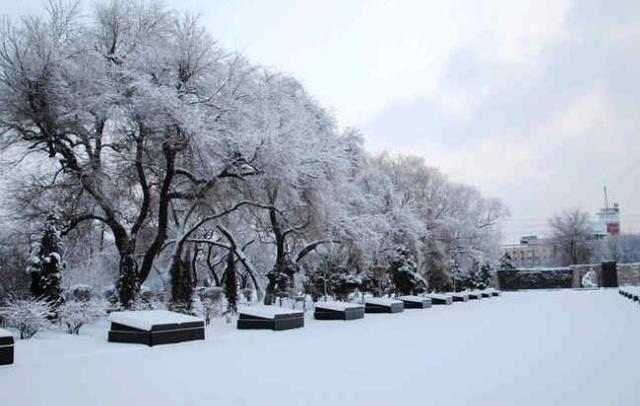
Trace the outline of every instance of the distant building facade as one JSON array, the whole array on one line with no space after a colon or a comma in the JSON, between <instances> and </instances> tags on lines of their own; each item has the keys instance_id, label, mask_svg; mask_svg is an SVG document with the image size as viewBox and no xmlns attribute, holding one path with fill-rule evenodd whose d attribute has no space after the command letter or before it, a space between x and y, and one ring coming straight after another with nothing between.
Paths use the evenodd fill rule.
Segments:
<instances>
[{"instance_id":1,"label":"distant building facade","mask_svg":"<svg viewBox=\"0 0 640 406\"><path fill-rule=\"evenodd\" d=\"M559 266L560 259L562 254L560 245L550 238L540 238L536 235L527 235L521 237L518 244L511 244L503 245L502 249L503 253L508 253L512 260L513 265L518 268L551 267ZM612 207L605 207L600 209L596 214L596 218L592 225L593 233L590 240L595 240L608 241L609 237L617 236L621 234L620 215L620 206L615 202Z\"/></svg>"},{"instance_id":2,"label":"distant building facade","mask_svg":"<svg viewBox=\"0 0 640 406\"><path fill-rule=\"evenodd\" d=\"M560 248L554 241L548 238L539 238L534 235L521 237L519 244L508 244L503 246L503 253L508 253L512 260L512 264L517 268L548 267L556 266Z\"/></svg>"}]
</instances>

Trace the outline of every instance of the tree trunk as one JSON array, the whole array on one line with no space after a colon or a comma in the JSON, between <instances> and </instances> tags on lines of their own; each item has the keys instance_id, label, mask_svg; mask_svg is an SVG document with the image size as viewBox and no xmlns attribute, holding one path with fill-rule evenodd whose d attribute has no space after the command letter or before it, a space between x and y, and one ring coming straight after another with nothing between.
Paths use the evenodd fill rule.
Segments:
<instances>
[{"instance_id":1,"label":"tree trunk","mask_svg":"<svg viewBox=\"0 0 640 406\"><path fill-rule=\"evenodd\" d=\"M140 270L140 283L144 282L150 273L154 259L159 253L166 239L168 227L170 196L169 198L170 187L175 173L175 167L176 151L169 146L165 144L163 148L166 163L165 174L159 195L158 212L158 226L154 240L148 249L145 253Z\"/></svg>"},{"instance_id":2,"label":"tree trunk","mask_svg":"<svg viewBox=\"0 0 640 406\"><path fill-rule=\"evenodd\" d=\"M281 227L277 217L277 212L274 207L278 191L274 191L271 197L271 202L272 207L269 210L269 217L276 245L276 262L272 270L267 274L268 282L265 292L264 305L270 305L274 304L277 297L282 295L291 281L289 280L293 275L290 262L288 259L286 249L286 236Z\"/></svg>"}]
</instances>

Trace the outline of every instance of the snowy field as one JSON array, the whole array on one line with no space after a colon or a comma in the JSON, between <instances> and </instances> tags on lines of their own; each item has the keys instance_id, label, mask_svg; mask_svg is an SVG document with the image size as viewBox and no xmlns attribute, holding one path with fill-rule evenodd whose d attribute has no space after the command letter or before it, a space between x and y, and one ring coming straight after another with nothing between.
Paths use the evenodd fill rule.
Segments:
<instances>
[{"instance_id":1,"label":"snowy field","mask_svg":"<svg viewBox=\"0 0 640 406\"><path fill-rule=\"evenodd\" d=\"M107 322L84 328L79 337L50 332L16 344L16 364L0 368L0 404L13 406L46 405L82 406L93 405L335 405L399 405L403 403L436 405L640 405L640 306L620 296L616 290L573 291L572 290L507 293L500 297L396 314L366 314L365 319L353 321L315 321L308 318L306 328L281 332L239 330L218 320L208 329L206 341L152 347L106 343Z\"/></svg>"}]
</instances>

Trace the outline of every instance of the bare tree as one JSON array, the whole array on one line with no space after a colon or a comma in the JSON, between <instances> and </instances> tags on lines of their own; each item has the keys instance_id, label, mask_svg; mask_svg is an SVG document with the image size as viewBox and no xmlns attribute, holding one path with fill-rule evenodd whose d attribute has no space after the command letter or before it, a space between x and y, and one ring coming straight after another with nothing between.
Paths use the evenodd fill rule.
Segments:
<instances>
[{"instance_id":1,"label":"bare tree","mask_svg":"<svg viewBox=\"0 0 640 406\"><path fill-rule=\"evenodd\" d=\"M559 247L563 257L559 259L565 264L575 264L584 263L589 261L591 252L590 243L593 235L590 217L588 213L577 208L568 210L549 219L549 225L552 231L552 237Z\"/></svg>"}]
</instances>

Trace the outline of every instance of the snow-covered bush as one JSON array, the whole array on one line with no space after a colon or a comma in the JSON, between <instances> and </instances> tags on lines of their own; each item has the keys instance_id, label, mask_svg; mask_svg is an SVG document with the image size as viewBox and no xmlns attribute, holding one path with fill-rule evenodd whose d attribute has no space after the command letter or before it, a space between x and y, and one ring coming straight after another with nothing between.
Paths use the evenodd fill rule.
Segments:
<instances>
[{"instance_id":1,"label":"snow-covered bush","mask_svg":"<svg viewBox=\"0 0 640 406\"><path fill-rule=\"evenodd\" d=\"M381 297L388 293L393 288L393 284L389 277L389 274L385 266L376 265L359 275L356 279L359 283L358 288L361 292L366 292L370 293L375 297Z\"/></svg>"},{"instance_id":2,"label":"snow-covered bush","mask_svg":"<svg viewBox=\"0 0 640 406\"><path fill-rule=\"evenodd\" d=\"M223 289L220 287L209 287L200 291L194 299L193 306L193 310L197 315L201 316L205 319L205 323L209 325L212 318L221 316L223 312Z\"/></svg>"},{"instance_id":3,"label":"snow-covered bush","mask_svg":"<svg viewBox=\"0 0 640 406\"><path fill-rule=\"evenodd\" d=\"M412 259L408 249L403 246L397 247L391 260L391 263L389 269L389 273L395 287L396 293L407 295L420 293L425 291L427 287L424 279L419 275L415 261Z\"/></svg>"},{"instance_id":4,"label":"snow-covered bush","mask_svg":"<svg viewBox=\"0 0 640 406\"><path fill-rule=\"evenodd\" d=\"M111 286L107 288L102 292L102 294L104 299L108 301L111 305L115 306L118 302L118 298L117 291L115 286Z\"/></svg>"},{"instance_id":5,"label":"snow-covered bush","mask_svg":"<svg viewBox=\"0 0 640 406\"><path fill-rule=\"evenodd\" d=\"M132 307L133 310L167 310L167 304L163 300L163 292L155 290L144 285L140 288L140 292L136 296L134 303Z\"/></svg>"},{"instance_id":6,"label":"snow-covered bush","mask_svg":"<svg viewBox=\"0 0 640 406\"><path fill-rule=\"evenodd\" d=\"M55 214L50 214L46 219L42 230L40 239L32 244L31 253L27 266L27 271L30 275L32 280L31 286L31 290L34 297L42 297L55 304L61 301L62 288L61 287L61 271L64 266L61 257L62 246L60 233L58 229L58 220Z\"/></svg>"},{"instance_id":7,"label":"snow-covered bush","mask_svg":"<svg viewBox=\"0 0 640 406\"><path fill-rule=\"evenodd\" d=\"M82 284L76 284L69 289L67 293L67 300L71 300L73 299L83 301L88 301L92 299L93 295L93 287L88 285Z\"/></svg>"},{"instance_id":8,"label":"snow-covered bush","mask_svg":"<svg viewBox=\"0 0 640 406\"><path fill-rule=\"evenodd\" d=\"M359 284L359 280L345 267L334 266L327 269L319 268L307 276L304 286L305 292L310 295L315 302L326 293L332 296L338 300L344 301L348 300L349 295L355 291Z\"/></svg>"},{"instance_id":9,"label":"snow-covered bush","mask_svg":"<svg viewBox=\"0 0 640 406\"><path fill-rule=\"evenodd\" d=\"M19 331L21 339L29 339L35 335L38 331L48 328L51 324L49 319L53 314L53 307L50 302L40 299L30 298L28 299L10 299L5 307L1 311L2 316L7 326L17 329Z\"/></svg>"},{"instance_id":10,"label":"snow-covered bush","mask_svg":"<svg viewBox=\"0 0 640 406\"><path fill-rule=\"evenodd\" d=\"M60 323L65 326L68 334L78 334L81 327L86 324L90 323L94 321L105 314L104 303L96 300L69 300L58 307L58 315Z\"/></svg>"},{"instance_id":11,"label":"snow-covered bush","mask_svg":"<svg viewBox=\"0 0 640 406\"><path fill-rule=\"evenodd\" d=\"M253 297L253 289L249 288L244 288L240 291L243 296L247 302L251 302Z\"/></svg>"}]
</instances>

